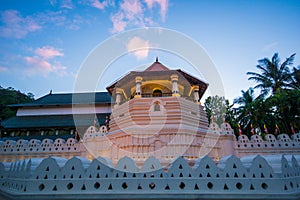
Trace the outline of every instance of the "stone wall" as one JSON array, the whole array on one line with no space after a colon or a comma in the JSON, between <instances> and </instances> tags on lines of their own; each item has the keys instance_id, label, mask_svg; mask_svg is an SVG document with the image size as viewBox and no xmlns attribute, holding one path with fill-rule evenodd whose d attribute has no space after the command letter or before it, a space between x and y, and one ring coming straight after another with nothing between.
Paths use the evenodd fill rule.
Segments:
<instances>
[{"instance_id":1,"label":"stone wall","mask_svg":"<svg viewBox=\"0 0 300 200\"><path fill-rule=\"evenodd\" d=\"M264 141L260 135L252 135L250 139L245 135L243 135L239 136L238 140L235 146L235 152L236 150L238 156L240 157L253 154L267 155L272 154L300 154L300 133L291 136L291 138L286 134L281 134L277 136L277 139L273 134L267 134Z\"/></svg>"},{"instance_id":2,"label":"stone wall","mask_svg":"<svg viewBox=\"0 0 300 200\"><path fill-rule=\"evenodd\" d=\"M16 141L11 140L1 141L0 146L0 161L5 162L9 161L13 161L17 159L36 157L47 157L50 155L54 156L56 155L70 157L80 155L82 146L78 141L73 138L69 138L66 142L64 139L58 138L54 140L48 139L43 139L42 141L34 139L28 140L30 141L21 139Z\"/></svg>"},{"instance_id":3,"label":"stone wall","mask_svg":"<svg viewBox=\"0 0 300 200\"><path fill-rule=\"evenodd\" d=\"M28 141L21 139L17 141L10 140L0 141L0 161L5 162L11 162L20 159L35 157L39 157L58 156L68 158L75 156L80 156L88 158L89 160L101 156L110 158L115 165L121 157L128 156L132 158L141 166L149 156L155 156L165 166L171 162L179 155L194 162L197 158L208 155L217 163L222 156L233 155L239 157L249 156L255 154L261 155L286 154L300 155L300 134L295 134L290 137L286 134L281 134L276 137L270 134L266 135L264 141L260 135L252 135L250 139L245 135L240 135L237 140L232 129L226 121L220 127L215 123L211 123L206 134L188 135L184 133L179 133L173 138L171 142L158 135L152 139L136 137L131 138L127 135L116 135L109 133L106 126L102 126L98 128L92 126L88 128L79 142L72 138L65 140L58 138L54 141L50 139L39 140L33 139ZM161 150L155 151L155 145L161 147ZM180 150L184 145L185 152Z\"/></svg>"},{"instance_id":4,"label":"stone wall","mask_svg":"<svg viewBox=\"0 0 300 200\"><path fill-rule=\"evenodd\" d=\"M138 168L133 160L127 157L121 158L115 167L109 159L101 157L95 159L91 162L85 158L81 157L75 157L68 159L57 157L51 157L43 159L36 158L9 163L0 163L0 194L9 197L27 199L65 199L69 198L84 199L126 199L130 198L149 199L160 199L164 198L187 199L203 198L210 199L239 199L243 198L254 199L300 199L300 177L299 158L291 155L282 155L266 156L252 155L240 159L234 156L227 156L220 159L218 165L210 158L206 156L196 160L195 164L191 167L183 157L178 158L167 168L162 168L158 160L153 157L148 158L142 167Z\"/></svg>"}]
</instances>

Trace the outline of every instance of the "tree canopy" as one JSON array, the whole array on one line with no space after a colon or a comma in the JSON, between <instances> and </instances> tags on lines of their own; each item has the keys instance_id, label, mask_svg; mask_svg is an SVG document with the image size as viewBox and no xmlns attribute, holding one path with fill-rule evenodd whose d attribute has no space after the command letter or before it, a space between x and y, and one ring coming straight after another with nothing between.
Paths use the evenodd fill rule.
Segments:
<instances>
[{"instance_id":1,"label":"tree canopy","mask_svg":"<svg viewBox=\"0 0 300 200\"><path fill-rule=\"evenodd\" d=\"M14 104L25 103L30 102L34 100L34 95L31 93L29 93L25 94L11 87L5 88L4 89L1 85L0 88L0 120L3 120L16 115L16 110L12 108L8 107L8 105Z\"/></svg>"},{"instance_id":2,"label":"tree canopy","mask_svg":"<svg viewBox=\"0 0 300 200\"><path fill-rule=\"evenodd\" d=\"M290 72L290 66L292 66L294 60L295 54L292 55L288 58L282 63L280 63L279 53L275 53L272 58L271 61L269 58L265 58L258 60L258 65L256 66L260 71L260 73L252 72L246 72L248 73L246 74L251 76L247 79L249 80L253 80L257 82L258 84L253 88L257 88L261 89L262 96L263 95L267 95L271 91L273 95L281 89L290 88L292 87L293 78L292 80L292 75Z\"/></svg>"},{"instance_id":3,"label":"tree canopy","mask_svg":"<svg viewBox=\"0 0 300 200\"><path fill-rule=\"evenodd\" d=\"M290 135L300 131L300 67L294 67L293 62L296 54L293 54L281 63L278 53L275 53L271 59L265 58L258 60L258 65L255 67L261 72L246 72L249 76L248 80L253 80L257 83L254 87L242 92L241 96L234 99L233 104L225 106L225 112L224 111L224 105L219 104L215 106L222 110L221 112L226 113L226 120L234 128L237 136L237 123L241 126L243 134L250 136L253 134L259 134L263 135L270 133L274 134L285 133ZM212 100L217 97L208 97L206 100L205 104L208 120L210 120L210 116L215 114L211 109L218 110L211 105ZM260 95L255 97L254 89L260 89ZM225 98L218 97L222 102L226 102Z\"/></svg>"}]
</instances>

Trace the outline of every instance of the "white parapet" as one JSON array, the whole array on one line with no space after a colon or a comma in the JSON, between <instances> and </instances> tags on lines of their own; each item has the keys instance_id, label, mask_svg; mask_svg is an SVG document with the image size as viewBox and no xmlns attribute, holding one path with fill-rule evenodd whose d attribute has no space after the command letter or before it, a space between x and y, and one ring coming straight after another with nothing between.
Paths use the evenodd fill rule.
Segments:
<instances>
[{"instance_id":1,"label":"white parapet","mask_svg":"<svg viewBox=\"0 0 300 200\"><path fill-rule=\"evenodd\" d=\"M70 159L58 158L52 158L24 160L13 162L10 168L5 167L6 163L0 163L0 197L5 196L12 198L29 199L33 197L39 199L91 199L95 198L114 199L126 199L130 198L143 199L160 199L165 198L192 199L196 198L215 199L274 199L274 197L281 199L300 199L300 168L296 158L292 155L277 155L264 157L257 155L246 157L240 159L232 155L221 158L217 166L212 159L207 156L198 159L192 167L184 158L178 157L168 168L163 168L158 161L158 160L152 157L147 160L142 168L138 168L134 160L128 157L121 158L114 167L109 159L101 157L91 162L85 158L79 157L74 157Z\"/></svg>"}]
</instances>

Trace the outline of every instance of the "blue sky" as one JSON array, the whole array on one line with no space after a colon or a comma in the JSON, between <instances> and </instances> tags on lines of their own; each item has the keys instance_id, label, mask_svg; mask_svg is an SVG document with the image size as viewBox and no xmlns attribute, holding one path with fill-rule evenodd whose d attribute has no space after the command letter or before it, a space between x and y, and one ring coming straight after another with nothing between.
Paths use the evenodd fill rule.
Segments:
<instances>
[{"instance_id":1,"label":"blue sky","mask_svg":"<svg viewBox=\"0 0 300 200\"><path fill-rule=\"evenodd\" d=\"M81 65L89 54L97 45L110 37L135 28L148 27L161 27L171 29L186 35L194 40L204 48L214 63L222 79L225 90L225 97L231 100L241 95L241 90L246 90L256 83L247 80L246 71L256 71L257 60L266 57L270 57L277 51L283 60L296 52L295 65L300 65L300 1L274 0L249 1L245 0L218 1L148 0L131 0L127 1L97 0L77 1L65 0L23 0L0 0L0 86L5 87L13 87L25 93L30 92L37 98L46 94L52 89L54 93L73 92L74 83ZM193 73L188 64L163 52L155 51L150 51L143 54L131 54L125 59L121 59L114 64L113 73L107 74L105 80L99 83L98 90L103 90L108 85L128 71L142 65L146 65L153 62L157 55L162 63L171 68L181 68L187 72Z\"/></svg>"}]
</instances>

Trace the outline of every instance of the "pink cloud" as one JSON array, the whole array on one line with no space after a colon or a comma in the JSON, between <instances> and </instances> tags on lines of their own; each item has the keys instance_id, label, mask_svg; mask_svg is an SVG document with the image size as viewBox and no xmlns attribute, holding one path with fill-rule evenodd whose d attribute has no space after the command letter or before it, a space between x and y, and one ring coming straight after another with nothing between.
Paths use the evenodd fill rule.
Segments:
<instances>
[{"instance_id":1,"label":"pink cloud","mask_svg":"<svg viewBox=\"0 0 300 200\"><path fill-rule=\"evenodd\" d=\"M74 7L72 0L58 0L60 1L53 0L49 0L49 1L52 6L57 6L57 4L60 8L73 9Z\"/></svg>"},{"instance_id":2,"label":"pink cloud","mask_svg":"<svg viewBox=\"0 0 300 200\"><path fill-rule=\"evenodd\" d=\"M51 72L52 71L52 67L50 63L46 61L41 59L41 58L35 56L33 57L25 57L25 60L26 62L29 66L30 67L26 70L28 75L41 74L44 76Z\"/></svg>"},{"instance_id":3,"label":"pink cloud","mask_svg":"<svg viewBox=\"0 0 300 200\"><path fill-rule=\"evenodd\" d=\"M160 7L160 14L163 22L164 20L165 22L165 19L168 7L168 0L144 0L146 3L149 9L152 9L153 5L154 4L158 4Z\"/></svg>"},{"instance_id":4,"label":"pink cloud","mask_svg":"<svg viewBox=\"0 0 300 200\"><path fill-rule=\"evenodd\" d=\"M113 23L113 27L112 32L114 33L124 31L126 27L128 24L132 24L140 26L144 26L144 22L143 18L144 18L143 12L143 8L141 2L138 0L130 0L126 1L123 1L120 5L120 10L116 13L111 16L111 20Z\"/></svg>"},{"instance_id":5,"label":"pink cloud","mask_svg":"<svg viewBox=\"0 0 300 200\"><path fill-rule=\"evenodd\" d=\"M50 46L43 46L45 47L38 48L34 51L35 55L33 56L26 56L24 59L27 67L25 70L25 74L28 76L39 75L46 76L51 73L53 73L57 74L61 76L67 75L67 67L63 65L58 61L53 58L65 56L64 55L61 50L55 48Z\"/></svg>"},{"instance_id":6,"label":"pink cloud","mask_svg":"<svg viewBox=\"0 0 300 200\"><path fill-rule=\"evenodd\" d=\"M144 40L138 37L134 37L128 41L127 46L127 51L129 52L133 52L137 59L143 59L148 57L149 49L150 45L149 41Z\"/></svg>"},{"instance_id":7,"label":"pink cloud","mask_svg":"<svg viewBox=\"0 0 300 200\"><path fill-rule=\"evenodd\" d=\"M127 0L129 1L124 1L120 6L120 7L123 12L125 16L128 20L133 20L137 19L142 16L141 15L143 10L142 8L142 4L137 0Z\"/></svg>"},{"instance_id":8,"label":"pink cloud","mask_svg":"<svg viewBox=\"0 0 300 200\"><path fill-rule=\"evenodd\" d=\"M61 9L58 11L46 11L41 13L37 13L33 15L26 16L22 16L20 12L16 10L7 10L0 13L0 20L3 24L0 24L0 37L13 38L21 39L26 37L29 33L38 31L42 29L42 26L45 26L49 24L57 26L61 26L67 29L74 30L78 30L83 23L89 23L89 19L84 19L78 14L74 14L73 18L66 18L67 14L69 11L65 9ZM73 7L72 1L61 1L61 7L65 8L72 9ZM56 4L56 2L52 2L52 4Z\"/></svg>"},{"instance_id":9,"label":"pink cloud","mask_svg":"<svg viewBox=\"0 0 300 200\"><path fill-rule=\"evenodd\" d=\"M152 9L157 4L160 8L160 15L163 22L165 19L168 7L168 0L123 0L123 1L119 3L119 10L115 13L111 15L111 20L113 24L113 27L111 31L113 33L115 33L123 31L129 26L133 26L144 27L148 25L153 25L155 24L151 16L146 16L148 9Z\"/></svg>"},{"instance_id":10,"label":"pink cloud","mask_svg":"<svg viewBox=\"0 0 300 200\"><path fill-rule=\"evenodd\" d=\"M61 8L73 9L74 6L73 5L72 0L63 0L61 3Z\"/></svg>"},{"instance_id":11,"label":"pink cloud","mask_svg":"<svg viewBox=\"0 0 300 200\"><path fill-rule=\"evenodd\" d=\"M124 31L127 25L127 23L124 19L124 14L122 13L118 13L116 14L111 16L111 20L113 24L112 34L113 33L120 32Z\"/></svg>"},{"instance_id":12,"label":"pink cloud","mask_svg":"<svg viewBox=\"0 0 300 200\"><path fill-rule=\"evenodd\" d=\"M8 68L1 66L0 67L0 72L4 72L8 71Z\"/></svg>"},{"instance_id":13,"label":"pink cloud","mask_svg":"<svg viewBox=\"0 0 300 200\"><path fill-rule=\"evenodd\" d=\"M60 27L65 29L74 30L78 30L80 29L82 24L90 24L90 23L89 19L85 18L78 14L75 14L71 17L67 17L67 13L70 11L64 10L59 10L59 11L52 12L54 11L49 11L42 13L37 14L36 17L35 17L38 22L43 25L46 24L46 25L49 24Z\"/></svg>"},{"instance_id":14,"label":"pink cloud","mask_svg":"<svg viewBox=\"0 0 300 200\"><path fill-rule=\"evenodd\" d=\"M110 5L110 2L106 0L105 0L101 2L98 0L94 0L91 4L92 6L100 10L104 10L105 8L106 7Z\"/></svg>"},{"instance_id":15,"label":"pink cloud","mask_svg":"<svg viewBox=\"0 0 300 200\"><path fill-rule=\"evenodd\" d=\"M4 37L17 38L24 38L28 33L36 31L42 28L41 27L41 26L37 24L37 23L33 18L29 17L27 17L23 18L18 11L14 10L7 10L1 13L1 20L3 24L0 28L0 36Z\"/></svg>"},{"instance_id":16,"label":"pink cloud","mask_svg":"<svg viewBox=\"0 0 300 200\"><path fill-rule=\"evenodd\" d=\"M37 22L38 20L40 24L52 24L56 26L63 26L65 25L67 20L68 20L65 15L66 11L62 10L60 10L55 12L51 11L46 12L37 14L35 18L36 18Z\"/></svg>"},{"instance_id":17,"label":"pink cloud","mask_svg":"<svg viewBox=\"0 0 300 200\"><path fill-rule=\"evenodd\" d=\"M58 56L64 56L64 54L59 50L54 48L54 47L49 46L46 46L39 48L35 50L35 52L37 55L42 57L48 59Z\"/></svg>"},{"instance_id":18,"label":"pink cloud","mask_svg":"<svg viewBox=\"0 0 300 200\"><path fill-rule=\"evenodd\" d=\"M62 65L58 62L50 63L51 62L37 56L32 56L34 57L26 57L24 58L26 63L28 67L25 71L26 75L28 76L39 75L46 76L50 73L55 73L62 76L67 74L66 70L67 68L67 67Z\"/></svg>"}]
</instances>

